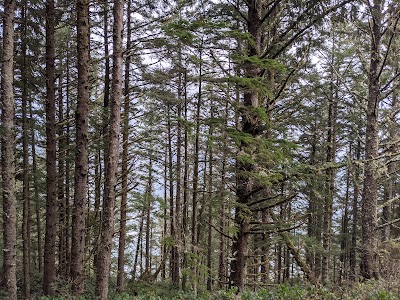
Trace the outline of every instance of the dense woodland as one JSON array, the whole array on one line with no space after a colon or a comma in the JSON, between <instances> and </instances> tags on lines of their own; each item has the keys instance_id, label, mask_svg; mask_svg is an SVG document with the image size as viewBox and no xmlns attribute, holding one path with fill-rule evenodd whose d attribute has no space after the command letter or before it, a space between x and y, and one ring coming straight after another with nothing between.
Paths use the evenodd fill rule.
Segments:
<instances>
[{"instance_id":1,"label":"dense woodland","mask_svg":"<svg viewBox=\"0 0 400 300\"><path fill-rule=\"evenodd\" d=\"M127 290L133 283L167 284L175 289L198 295L205 291L232 291L236 293L269 289L282 283L335 287L374 280L398 284L400 263L400 187L399 176L400 140L400 66L398 55L400 48L400 2L392 0L325 0L321 1L235 0L91 0L3 0L1 7L1 149L2 235L0 239L2 272L0 299L32 299L41 295L56 296L65 293L75 296L93 294L102 300Z\"/></svg>"}]
</instances>

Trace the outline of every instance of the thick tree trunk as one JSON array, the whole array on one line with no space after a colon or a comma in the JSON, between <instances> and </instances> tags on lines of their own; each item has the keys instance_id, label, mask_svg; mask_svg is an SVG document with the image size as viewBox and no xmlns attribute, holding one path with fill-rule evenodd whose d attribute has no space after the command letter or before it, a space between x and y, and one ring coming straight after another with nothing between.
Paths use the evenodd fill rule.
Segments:
<instances>
[{"instance_id":1,"label":"thick tree trunk","mask_svg":"<svg viewBox=\"0 0 400 300\"><path fill-rule=\"evenodd\" d=\"M119 137L120 133L121 113L122 83L122 44L123 16L124 6L122 0L115 0L113 10L114 23L113 32L113 57L112 80L112 93L110 109L109 140L109 145L108 149L109 153L105 173L105 194L103 206L103 214L101 238L101 243L100 245L96 278L96 294L102 299L107 299L108 295L108 287L110 271L112 244L113 245L112 239L114 232L114 211L116 194L117 174L120 144Z\"/></svg>"},{"instance_id":2,"label":"thick tree trunk","mask_svg":"<svg viewBox=\"0 0 400 300\"><path fill-rule=\"evenodd\" d=\"M73 295L80 295L83 291L83 287L85 243L85 230L87 191L88 161L88 120L89 98L89 17L88 13L89 7L89 0L78 0L76 5L77 13L77 37L78 41L77 45L78 75L78 85L77 106L75 115L76 123L76 152L75 157L74 202L72 218L72 235L71 258L71 269L72 291Z\"/></svg>"},{"instance_id":3,"label":"thick tree trunk","mask_svg":"<svg viewBox=\"0 0 400 300\"><path fill-rule=\"evenodd\" d=\"M46 91L47 95L46 104L46 190L46 223L45 234L44 257L44 266L43 291L45 295L55 295L54 284L56 276L56 248L57 226L57 179L56 132L55 125L56 119L55 82L55 14L54 1L49 0L46 4Z\"/></svg>"},{"instance_id":4,"label":"thick tree trunk","mask_svg":"<svg viewBox=\"0 0 400 300\"><path fill-rule=\"evenodd\" d=\"M381 14L382 5L381 0L375 0L371 9L372 16L371 21L372 25L371 32L371 49L370 66L368 78L369 82L368 93L367 117L365 149L364 181L362 203L362 241L361 264L361 276L365 279L378 279L377 258L377 198L378 188L376 164L375 160L378 155L378 111L380 92L380 86L379 82L381 62L380 54L381 40Z\"/></svg>"},{"instance_id":5,"label":"thick tree trunk","mask_svg":"<svg viewBox=\"0 0 400 300\"><path fill-rule=\"evenodd\" d=\"M13 87L14 69L14 21L16 4L15 0L4 0L3 27L3 45L1 79L1 99L2 111L1 118L2 132L1 136L2 162L2 182L3 204L3 282L8 299L13 300L17 300L16 256L17 230L16 217L16 201L15 178L15 107Z\"/></svg>"},{"instance_id":6,"label":"thick tree trunk","mask_svg":"<svg viewBox=\"0 0 400 300\"><path fill-rule=\"evenodd\" d=\"M249 174L253 172L255 167L252 163L237 161L237 173L236 177L237 185L236 194L238 203L235 214L235 223L238 228L238 232L233 241L232 250L233 258L231 266L231 270L230 279L231 285L238 287L241 292L245 287L245 281L247 265L248 238L250 215L246 206L250 195L254 192L256 188L254 180ZM253 40L248 46L248 57L260 56L262 29L262 14L264 1L259 1L253 0L248 2L248 16L247 29ZM248 134L255 138L261 133L260 120L257 116L251 113L252 108L257 108L260 104L259 94L255 89L250 89L244 92L244 107L242 116L241 127L243 133ZM260 70L258 66L248 62L244 69L244 76L247 78L258 78ZM239 152L248 155L252 157L254 153L248 153L249 149L247 142L242 142Z\"/></svg>"}]
</instances>

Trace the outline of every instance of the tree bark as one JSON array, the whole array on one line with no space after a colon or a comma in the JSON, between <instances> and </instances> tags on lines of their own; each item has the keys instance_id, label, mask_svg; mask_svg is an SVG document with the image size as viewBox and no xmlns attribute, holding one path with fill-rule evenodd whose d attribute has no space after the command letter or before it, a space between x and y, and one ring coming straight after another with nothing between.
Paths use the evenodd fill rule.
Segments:
<instances>
[{"instance_id":1,"label":"tree bark","mask_svg":"<svg viewBox=\"0 0 400 300\"><path fill-rule=\"evenodd\" d=\"M252 173L255 167L253 163L237 161L236 179L237 183L236 194L238 203L235 210L235 223L238 228L238 232L233 241L232 249L233 259L231 265L231 270L230 279L231 285L238 287L239 291L244 290L247 265L248 237L250 216L247 206L248 196L254 192L256 188L253 177L246 175ZM248 43L248 57L260 57L262 29L262 12L265 1L250 0L248 4L247 28L248 32L252 38L252 42ZM254 138L260 134L260 119L251 113L251 109L259 107L260 103L259 94L256 89L249 89L244 92L243 112L242 115L241 129L242 133L250 135ZM250 79L258 77L260 70L256 64L248 63L244 68L244 76ZM254 153L248 153L248 143L243 141L239 147L239 153L247 152L245 153L252 157Z\"/></svg>"},{"instance_id":2,"label":"tree bark","mask_svg":"<svg viewBox=\"0 0 400 300\"><path fill-rule=\"evenodd\" d=\"M123 14L124 8L122 0L115 0L113 10L114 25L113 30L113 57L112 80L112 93L110 109L109 140L108 149L109 153L105 173L105 194L103 206L103 214L101 240L96 277L96 295L103 299L107 299L108 295L108 287L110 271L112 244L112 239L114 232L114 211L116 194L117 174L120 145L119 137L120 133L121 113L122 83L122 42L123 20Z\"/></svg>"},{"instance_id":3,"label":"tree bark","mask_svg":"<svg viewBox=\"0 0 400 300\"><path fill-rule=\"evenodd\" d=\"M14 61L13 57L14 53L14 21L16 5L15 0L4 0L3 28L3 45L1 79L1 98L2 112L1 116L2 130L1 138L2 160L2 170L3 218L3 284L9 300L17 300L16 256L17 228L15 177L15 107L13 86L14 70Z\"/></svg>"},{"instance_id":4,"label":"tree bark","mask_svg":"<svg viewBox=\"0 0 400 300\"><path fill-rule=\"evenodd\" d=\"M124 101L123 132L123 143L122 164L121 168L122 176L122 183L121 187L122 189L120 215L120 233L119 237L118 260L117 285L117 291L124 291L125 272L124 271L125 262L126 228L128 188L128 166L129 146L128 148L129 140L129 129L130 103L129 90L130 86L129 82L130 78L130 56L128 55L125 61L124 88ZM130 48L131 40L131 1L128 0L127 13L127 39L126 44L128 50Z\"/></svg>"},{"instance_id":5,"label":"tree bark","mask_svg":"<svg viewBox=\"0 0 400 300\"><path fill-rule=\"evenodd\" d=\"M372 25L371 32L370 67L368 77L368 90L367 119L365 145L365 155L364 178L362 202L362 240L361 263L361 276L365 279L378 279L377 258L377 198L378 188L376 164L375 160L378 155L378 110L380 95L380 82L379 84L381 61L380 55L381 39L381 18L382 0L375 0L370 8L372 14L371 21Z\"/></svg>"},{"instance_id":6,"label":"tree bark","mask_svg":"<svg viewBox=\"0 0 400 300\"><path fill-rule=\"evenodd\" d=\"M85 252L85 231L87 191L88 161L88 120L89 98L89 0L78 0L76 5L77 13L77 35L78 85L77 106L75 115L76 123L76 142L74 188L74 202L72 218L72 235L71 258L71 269L72 291L73 295L80 295L83 291L83 284Z\"/></svg>"}]
</instances>

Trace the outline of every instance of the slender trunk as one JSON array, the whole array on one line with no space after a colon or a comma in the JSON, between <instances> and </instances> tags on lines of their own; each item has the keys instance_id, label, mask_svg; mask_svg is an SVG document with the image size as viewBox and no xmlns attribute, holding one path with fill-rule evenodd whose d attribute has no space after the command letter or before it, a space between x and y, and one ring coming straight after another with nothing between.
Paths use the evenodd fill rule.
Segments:
<instances>
[{"instance_id":1,"label":"slender trunk","mask_svg":"<svg viewBox=\"0 0 400 300\"><path fill-rule=\"evenodd\" d=\"M200 45L199 52L199 62L200 60L199 69L198 96L196 107L195 126L195 135L194 156L193 179L192 211L192 252L195 258L197 256L198 226L198 203L199 193L198 189L199 181L199 158L200 144L199 146L200 138L200 117L202 98L202 79L202 57L203 45ZM194 292L197 295L197 261L192 266L192 281Z\"/></svg>"},{"instance_id":2,"label":"slender trunk","mask_svg":"<svg viewBox=\"0 0 400 300\"><path fill-rule=\"evenodd\" d=\"M167 113L168 149L168 164L169 176L168 174L169 182L169 207L170 229L170 234L173 239L176 235L175 215L174 208L174 190L173 167L173 159L172 140L171 109L169 104L167 108ZM171 251L170 268L170 276L174 285L177 281L177 274L175 273L176 267L175 268L176 258L176 251L175 253L176 248L172 247Z\"/></svg>"},{"instance_id":3,"label":"slender trunk","mask_svg":"<svg viewBox=\"0 0 400 300\"><path fill-rule=\"evenodd\" d=\"M68 120L66 127L66 132L65 143L66 147L65 152L66 159L65 164L65 206L65 229L64 227L65 235L64 234L66 251L65 277L66 279L70 279L71 254L70 247L70 216L70 200L71 196L70 193L70 189L71 157L71 151L69 146L70 144L70 126L69 122L70 116L70 75L69 54L69 50L67 49L67 61L66 72L67 70L66 79L66 106L65 119Z\"/></svg>"},{"instance_id":4,"label":"slender trunk","mask_svg":"<svg viewBox=\"0 0 400 300\"><path fill-rule=\"evenodd\" d=\"M185 68L184 73L184 118L185 122L184 131L184 163L183 186L183 198L182 221L182 236L183 250L182 269L185 269L187 266L187 239L189 235L188 230L188 200L189 182L188 178L189 170L188 145L188 129L186 124L188 116L188 110L187 87L187 71ZM182 278L182 289L185 290L187 283L187 275L183 273Z\"/></svg>"},{"instance_id":5,"label":"slender trunk","mask_svg":"<svg viewBox=\"0 0 400 300\"><path fill-rule=\"evenodd\" d=\"M173 264L174 268L173 273L175 274L173 277L173 284L175 287L179 287L180 258L180 250L179 252L181 241L180 243L181 237L181 159L182 137L182 123L181 119L182 115L182 88L183 84L182 75L182 53L181 44L178 47L179 64L178 85L178 100L177 109L178 113L177 128L177 135L176 174L176 188L175 211L175 221L176 219L175 235L174 239L175 241L173 249L174 255L174 260L175 260Z\"/></svg>"},{"instance_id":6,"label":"slender trunk","mask_svg":"<svg viewBox=\"0 0 400 300\"><path fill-rule=\"evenodd\" d=\"M59 216L59 257L59 264L58 273L62 278L66 279L67 257L66 234L65 230L67 225L66 214L65 184L65 172L66 148L64 128L63 124L64 118L63 105L63 93L62 84L63 82L61 74L58 83L58 123L59 121L58 130L58 135L59 139L58 148L59 155L58 160L58 194Z\"/></svg>"},{"instance_id":7,"label":"slender trunk","mask_svg":"<svg viewBox=\"0 0 400 300\"><path fill-rule=\"evenodd\" d=\"M42 241L42 231L40 205L39 191L38 172L36 150L36 143L34 127L31 124L31 139L32 165L33 180L34 192L35 214L36 223L37 239L37 248L38 270L41 274L43 270L43 255L42 248L43 250ZM34 120L32 110L32 103L30 100L29 104L30 120Z\"/></svg>"},{"instance_id":8,"label":"slender trunk","mask_svg":"<svg viewBox=\"0 0 400 300\"><path fill-rule=\"evenodd\" d=\"M365 155L364 180L362 200L362 240L361 263L361 276L365 279L379 278L377 266L377 198L378 188L376 164L375 160L378 155L378 111L380 92L380 84L379 84L381 61L380 54L381 38L382 32L381 28L382 0L375 0L371 10L372 16L371 21L372 25L371 32L371 49L370 66L368 78L369 82L368 93L367 116L365 147Z\"/></svg>"},{"instance_id":9,"label":"slender trunk","mask_svg":"<svg viewBox=\"0 0 400 300\"><path fill-rule=\"evenodd\" d=\"M103 206L103 217L102 224L101 239L96 278L96 294L102 299L107 299L108 295L108 286L110 271L112 244L112 239L114 232L114 211L116 194L117 174L120 144L119 137L120 133L121 111L122 85L122 42L123 20L123 10L124 8L122 0L115 0L113 10L114 23L113 32L113 58L112 81L112 96L110 108L110 113L108 159L105 172L105 194Z\"/></svg>"},{"instance_id":10,"label":"slender trunk","mask_svg":"<svg viewBox=\"0 0 400 300\"><path fill-rule=\"evenodd\" d=\"M162 279L165 280L166 278L166 263L167 251L167 247L164 241L168 235L167 214L167 205L168 199L167 201L168 189L167 185L168 179L167 180L168 172L168 155L167 151L165 151L164 164L164 182L163 186L164 188L164 196L163 198L164 202L163 215L163 242L162 246L163 260L161 274Z\"/></svg>"},{"instance_id":11,"label":"slender trunk","mask_svg":"<svg viewBox=\"0 0 400 300\"><path fill-rule=\"evenodd\" d=\"M30 261L31 263L30 254L30 196L29 177L30 173L29 162L29 127L27 117L28 88L27 55L27 0L23 0L22 16L23 24L22 51L23 61L21 69L22 91L22 124L23 170L23 223L22 227L23 245L23 270L24 292L25 299L31 299L30 290Z\"/></svg>"},{"instance_id":12,"label":"slender trunk","mask_svg":"<svg viewBox=\"0 0 400 300\"><path fill-rule=\"evenodd\" d=\"M359 207L359 203L358 205L360 192L359 186L360 170L359 165L355 165L355 170L353 170L352 178L353 178L353 192L352 215L351 243L350 260L350 280L355 282L356 278L357 255L358 249L357 243L358 233L358 227L359 219L358 215ZM356 158L355 156L356 161L360 161L361 157L361 142L362 141L358 140L356 150Z\"/></svg>"},{"instance_id":13,"label":"slender trunk","mask_svg":"<svg viewBox=\"0 0 400 300\"><path fill-rule=\"evenodd\" d=\"M209 148L209 153L208 160L209 168L207 188L208 213L207 244L207 290L210 291L212 290L213 281L212 276L212 251L213 247L212 240L213 230L212 223L212 212L213 204L212 206L213 194L213 125L210 125L208 142ZM212 103L211 106L211 113L210 115L212 120L214 117L214 113L213 115L214 108Z\"/></svg>"},{"instance_id":14,"label":"slender trunk","mask_svg":"<svg viewBox=\"0 0 400 300\"><path fill-rule=\"evenodd\" d=\"M152 194L152 162L151 158L150 158L147 183L145 195L146 219L145 241L145 273L149 274L149 276L151 272L150 261L151 260L150 253L150 240L151 218L151 208L152 200L151 202Z\"/></svg>"},{"instance_id":15,"label":"slender trunk","mask_svg":"<svg viewBox=\"0 0 400 300\"><path fill-rule=\"evenodd\" d=\"M329 168L326 172L326 193L324 207L323 239L323 248L324 250L322 260L321 282L329 281L329 277L328 270L330 269L332 234L333 201L335 186L334 187L335 172L333 168ZM335 163L336 141L336 136L335 132L336 124L336 107L337 91L335 91L335 87L338 83L334 83L332 77L331 82L331 91L328 108L328 123L327 125L328 129L327 138L326 159L327 163ZM335 60L332 58L332 66Z\"/></svg>"},{"instance_id":16,"label":"slender trunk","mask_svg":"<svg viewBox=\"0 0 400 300\"><path fill-rule=\"evenodd\" d=\"M54 0L49 0L46 4L46 91L47 95L46 104L46 190L46 223L45 234L44 257L44 266L43 291L45 295L55 295L54 285L56 276L56 255L57 209L57 188L56 147L56 135L55 122L56 112L55 89L55 15Z\"/></svg>"},{"instance_id":17,"label":"slender trunk","mask_svg":"<svg viewBox=\"0 0 400 300\"><path fill-rule=\"evenodd\" d=\"M219 287L222 288L226 285L226 243L225 239L226 217L226 194L225 190L226 186L226 169L228 153L227 145L228 139L227 135L228 121L228 101L226 101L225 108L224 122L223 145L223 154L221 170L221 182L219 195L221 206L219 213L220 218L219 221L219 227L220 231L219 240L219 252L218 271ZM228 91L227 98L229 97Z\"/></svg>"},{"instance_id":18,"label":"slender trunk","mask_svg":"<svg viewBox=\"0 0 400 300\"><path fill-rule=\"evenodd\" d=\"M144 221L144 209L141 213L140 218L139 230L138 235L136 247L134 260L132 273L133 279L136 279L136 275L138 260L140 248L141 240L142 240L142 236Z\"/></svg>"},{"instance_id":19,"label":"slender trunk","mask_svg":"<svg viewBox=\"0 0 400 300\"><path fill-rule=\"evenodd\" d=\"M124 291L125 272L124 274L125 258L126 232L127 216L128 181L128 163L129 149L128 145L129 141L129 123L130 99L129 95L130 63L130 56L128 55L125 61L124 88L124 101L123 132L123 143L122 164L121 168L122 176L122 189L120 215L120 233L119 237L118 260L117 285L117 291ZM128 49L130 48L131 40L131 1L128 1L127 14L127 39L126 44Z\"/></svg>"},{"instance_id":20,"label":"slender trunk","mask_svg":"<svg viewBox=\"0 0 400 300\"><path fill-rule=\"evenodd\" d=\"M72 293L79 296L83 291L83 284L85 252L86 211L88 170L88 120L89 98L89 0L78 0L76 5L77 13L77 49L78 71L78 85L77 106L75 114L76 124L76 141L74 187L74 201L72 222L71 268Z\"/></svg>"},{"instance_id":21,"label":"slender trunk","mask_svg":"<svg viewBox=\"0 0 400 300\"><path fill-rule=\"evenodd\" d=\"M339 282L340 283L347 280L348 268L348 260L349 262L348 255L349 251L348 242L348 222L348 218L349 212L348 212L350 193L350 173L347 169L346 180L346 192L345 197L344 210L342 218L341 239L340 248L341 246L340 257Z\"/></svg>"}]
</instances>

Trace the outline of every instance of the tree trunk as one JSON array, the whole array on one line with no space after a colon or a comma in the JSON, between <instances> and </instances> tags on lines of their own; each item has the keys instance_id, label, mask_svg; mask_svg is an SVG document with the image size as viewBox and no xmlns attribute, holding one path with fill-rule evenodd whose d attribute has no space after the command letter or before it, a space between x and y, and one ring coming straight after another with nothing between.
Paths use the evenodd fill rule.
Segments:
<instances>
[{"instance_id":1,"label":"tree trunk","mask_svg":"<svg viewBox=\"0 0 400 300\"><path fill-rule=\"evenodd\" d=\"M152 173L152 161L150 157L148 175L145 196L146 217L145 244L145 273L149 274L150 276L151 272L151 268L150 263L151 258L150 255L151 255L150 250L150 238L151 224L151 220L152 188L152 180L153 182Z\"/></svg>"},{"instance_id":2,"label":"tree trunk","mask_svg":"<svg viewBox=\"0 0 400 300\"><path fill-rule=\"evenodd\" d=\"M248 237L250 216L246 205L250 196L256 189L254 178L247 175L253 172L255 167L253 163L237 161L236 176L237 186L236 193L238 205L235 210L235 223L238 228L238 232L233 241L232 249L233 259L231 265L230 281L232 285L237 287L240 291L244 290L247 265ZM253 40L248 46L248 57L254 56L259 57L261 48L262 24L262 12L265 1L259 1L253 0L248 2L248 15L247 30ZM252 109L260 106L259 93L254 89L249 89L244 92L244 107L242 115L241 128L242 133L250 135L254 138L258 136L261 132L260 123L261 120L255 115L251 113ZM251 63L247 63L244 69L244 76L250 79L259 77L260 68L255 64ZM239 154L244 153L253 158L254 153L249 153L248 143L242 141L239 147Z\"/></svg>"},{"instance_id":3,"label":"tree trunk","mask_svg":"<svg viewBox=\"0 0 400 300\"><path fill-rule=\"evenodd\" d=\"M35 213L36 224L37 238L37 247L38 273L42 273L43 269L42 234L41 215L39 201L40 203L39 193L38 172L36 150L36 146L35 131L32 125L31 127L31 137L30 141L31 143L32 163L33 183L34 191ZM30 120L33 120L32 105L32 100L29 103L29 108Z\"/></svg>"},{"instance_id":4,"label":"tree trunk","mask_svg":"<svg viewBox=\"0 0 400 300\"><path fill-rule=\"evenodd\" d=\"M56 139L55 119L56 115L55 86L55 14L54 1L50 0L46 2L46 91L47 95L46 104L46 178L46 223L45 234L44 257L44 266L43 291L45 295L55 295L54 285L56 276L56 247L57 225L57 196Z\"/></svg>"},{"instance_id":5,"label":"tree trunk","mask_svg":"<svg viewBox=\"0 0 400 300\"><path fill-rule=\"evenodd\" d=\"M66 213L65 184L65 171L66 149L67 146L63 123L64 119L63 88L62 90L63 80L61 74L58 81L58 131L59 144L58 142L58 151L59 155L58 160L58 195L59 217L59 258L59 262L58 273L61 278L67 279L67 271L66 273L67 265L67 261L68 253L66 241L66 231L67 225Z\"/></svg>"},{"instance_id":6,"label":"tree trunk","mask_svg":"<svg viewBox=\"0 0 400 300\"><path fill-rule=\"evenodd\" d=\"M169 210L170 236L175 239L176 233L175 214L174 209L175 211L174 202L174 190L173 167L173 161L172 138L171 112L170 105L168 105L167 110L167 123L168 145L168 163L169 195ZM178 282L177 274L175 273L176 269L175 265L176 261L176 251L175 253L176 248L172 247L171 251L170 268L170 276L173 284L177 284L175 283Z\"/></svg>"},{"instance_id":7,"label":"tree trunk","mask_svg":"<svg viewBox=\"0 0 400 300\"><path fill-rule=\"evenodd\" d=\"M72 235L71 258L71 269L72 291L73 295L79 295L83 292L83 288L85 241L85 230L87 191L88 161L88 120L89 98L89 0L78 0L76 5L77 13L77 37L78 85L77 106L75 115L76 123L76 142L74 186L74 202L72 220Z\"/></svg>"},{"instance_id":8,"label":"tree trunk","mask_svg":"<svg viewBox=\"0 0 400 300\"><path fill-rule=\"evenodd\" d=\"M361 276L365 279L378 279L377 258L377 198L378 188L376 164L375 160L378 155L378 110L380 94L380 86L379 82L381 62L380 53L382 28L381 27L381 0L374 0L374 4L370 8L372 15L371 21L372 25L371 32L371 48L370 67L368 77L369 84L368 89L367 120L366 130L365 149L364 181L362 203L362 240L361 263Z\"/></svg>"},{"instance_id":9,"label":"tree trunk","mask_svg":"<svg viewBox=\"0 0 400 300\"><path fill-rule=\"evenodd\" d=\"M105 194L103 206L103 214L101 239L96 278L96 294L102 299L107 299L108 295L108 286L110 271L112 244L112 239L114 232L114 211L116 194L117 174L120 144L119 137L120 133L121 111L122 85L122 44L123 16L124 6L122 0L115 0L113 10L114 25L113 30L113 58L112 81L112 93L110 109L109 141L108 148L109 153L105 173Z\"/></svg>"},{"instance_id":10,"label":"tree trunk","mask_svg":"<svg viewBox=\"0 0 400 300\"><path fill-rule=\"evenodd\" d=\"M192 209L192 248L192 252L195 258L197 257L197 250L198 230L197 232L198 224L198 203L199 193L198 189L199 181L199 155L200 147L199 143L200 139L200 116L202 100L202 53L203 49L201 44L199 51L199 70L198 97L196 106L195 127L195 135L194 156L193 179ZM198 262L196 261L191 265L192 279L192 283L195 295L197 294L197 266Z\"/></svg>"},{"instance_id":11,"label":"tree trunk","mask_svg":"<svg viewBox=\"0 0 400 300\"><path fill-rule=\"evenodd\" d=\"M355 170L353 170L352 178L353 180L353 192L352 215L351 243L350 260L350 277L351 282L356 280L356 271L357 253L358 245L357 247L358 227L359 219L358 215L359 207L359 197L360 191L359 187L360 169L358 165L355 165ZM361 157L361 141L357 139L356 153L355 157L356 161L360 161Z\"/></svg>"},{"instance_id":12,"label":"tree trunk","mask_svg":"<svg viewBox=\"0 0 400 300\"><path fill-rule=\"evenodd\" d=\"M14 0L4 0L3 28L3 45L1 79L1 96L2 112L1 116L2 128L1 140L2 158L2 182L3 204L3 281L8 299L12 300L17 299L16 256L17 230L15 176L15 107L13 87L14 69L14 61L13 57L14 53L14 21L16 4Z\"/></svg>"},{"instance_id":13,"label":"tree trunk","mask_svg":"<svg viewBox=\"0 0 400 300\"><path fill-rule=\"evenodd\" d=\"M122 189L120 215L120 233L119 237L118 260L117 285L117 291L124 291L125 271L124 273L125 259L126 237L127 209L128 187L128 163L129 149L128 145L129 141L129 132L130 124L129 126L130 106L129 88L130 72L130 56L128 55L125 61L124 88L124 96L123 137L123 143L122 164L121 168L122 176ZM130 48L131 40L131 1L129 0L127 10L127 39L126 44L128 50Z\"/></svg>"},{"instance_id":14,"label":"tree trunk","mask_svg":"<svg viewBox=\"0 0 400 300\"><path fill-rule=\"evenodd\" d=\"M187 125L188 115L188 110L187 87L187 71L188 70L184 69L184 118L185 122L184 131L184 163L183 186L183 198L182 221L182 242L183 248L182 269L187 268L187 240L189 236L188 225L188 201L189 181L188 179L189 173L188 142L188 129ZM186 291L187 281L187 275L182 273L182 289Z\"/></svg>"},{"instance_id":15,"label":"tree trunk","mask_svg":"<svg viewBox=\"0 0 400 300\"><path fill-rule=\"evenodd\" d=\"M22 228L23 244L23 270L24 292L25 299L31 299L30 290L30 265L31 261L30 256L30 200L30 191L29 178L30 174L29 161L29 127L27 119L28 107L27 108L28 98L28 76L27 53L27 0L24 0L22 10L23 29L22 46L21 44L22 51L22 61L23 59L21 70L22 92L22 134L23 166L23 222Z\"/></svg>"}]
</instances>

